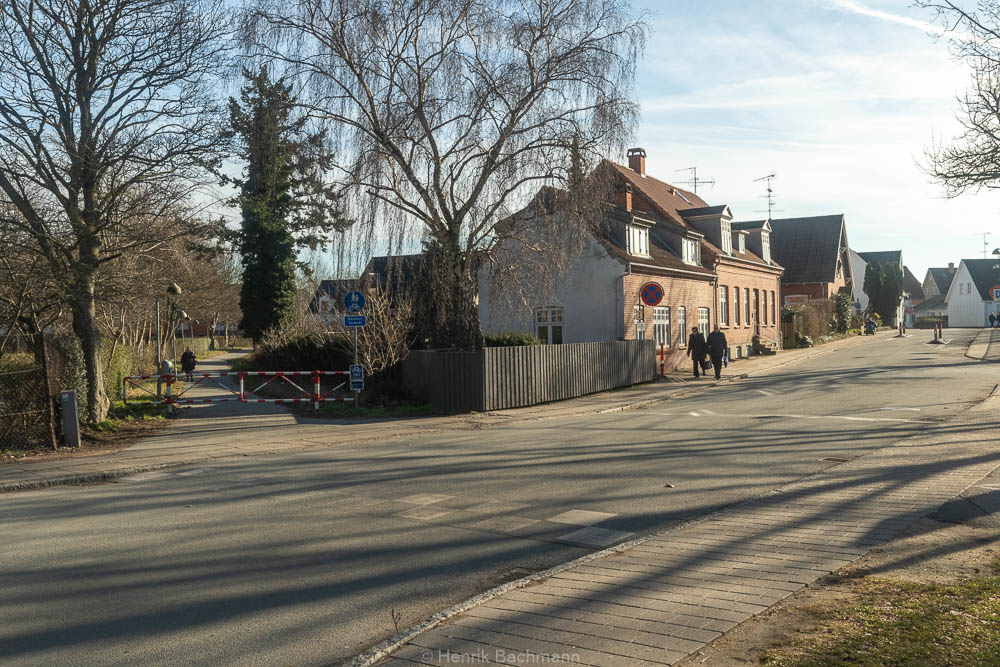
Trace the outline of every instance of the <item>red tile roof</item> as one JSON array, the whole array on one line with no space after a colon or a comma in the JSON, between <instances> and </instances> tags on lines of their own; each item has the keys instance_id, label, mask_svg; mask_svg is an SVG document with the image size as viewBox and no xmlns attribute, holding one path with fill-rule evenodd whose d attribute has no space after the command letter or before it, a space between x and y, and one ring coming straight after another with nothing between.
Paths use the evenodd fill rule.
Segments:
<instances>
[{"instance_id":1,"label":"red tile roof","mask_svg":"<svg viewBox=\"0 0 1000 667\"><path fill-rule=\"evenodd\" d=\"M647 175L643 176L628 167L609 161L605 161L617 174L623 177L633 186L633 208L638 208L643 200L648 201L655 210L651 212L687 229L698 231L686 222L680 212L689 209L710 208L708 204L696 194L682 189ZM709 265L714 264L716 257L733 257L747 261L764 264L764 260L748 249L743 254L735 250L728 256L721 249L706 240L702 240L702 261ZM782 268L775 263L771 264L776 268ZM641 198L635 195L642 194Z\"/></svg>"}]
</instances>

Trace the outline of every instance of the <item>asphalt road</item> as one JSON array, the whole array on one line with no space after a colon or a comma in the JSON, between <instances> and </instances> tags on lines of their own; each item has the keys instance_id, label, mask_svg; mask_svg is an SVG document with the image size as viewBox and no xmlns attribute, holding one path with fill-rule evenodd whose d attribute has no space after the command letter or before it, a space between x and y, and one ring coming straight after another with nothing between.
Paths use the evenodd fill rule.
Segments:
<instances>
[{"instance_id":1,"label":"asphalt road","mask_svg":"<svg viewBox=\"0 0 1000 667\"><path fill-rule=\"evenodd\" d=\"M929 346L924 331L904 339L884 338L818 357L765 376L716 386L639 411L518 423L411 440L356 444L323 451L244 459L138 475L103 485L0 494L0 664L308 664L337 662L360 652L395 632L493 585L635 536L660 530L837 464L823 458L850 459L928 428L984 398L1000 378L993 364L973 362L962 354L973 333L953 330L951 346Z\"/></svg>"}]
</instances>

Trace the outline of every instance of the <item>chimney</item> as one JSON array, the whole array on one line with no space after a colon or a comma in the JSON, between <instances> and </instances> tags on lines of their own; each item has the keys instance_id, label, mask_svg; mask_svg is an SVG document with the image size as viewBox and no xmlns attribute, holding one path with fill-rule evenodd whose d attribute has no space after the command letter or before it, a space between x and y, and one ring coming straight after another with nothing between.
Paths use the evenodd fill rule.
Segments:
<instances>
[{"instance_id":1,"label":"chimney","mask_svg":"<svg viewBox=\"0 0 1000 667\"><path fill-rule=\"evenodd\" d=\"M627 151L629 167L631 169L642 176L645 176L645 167L646 151L642 148L632 148Z\"/></svg>"},{"instance_id":2,"label":"chimney","mask_svg":"<svg viewBox=\"0 0 1000 667\"><path fill-rule=\"evenodd\" d=\"M949 262L948 264L948 268L951 273L955 273L955 266L953 262Z\"/></svg>"},{"instance_id":3,"label":"chimney","mask_svg":"<svg viewBox=\"0 0 1000 667\"><path fill-rule=\"evenodd\" d=\"M620 183L616 185L615 192L615 205L630 212L632 209L632 186L628 183Z\"/></svg>"}]
</instances>

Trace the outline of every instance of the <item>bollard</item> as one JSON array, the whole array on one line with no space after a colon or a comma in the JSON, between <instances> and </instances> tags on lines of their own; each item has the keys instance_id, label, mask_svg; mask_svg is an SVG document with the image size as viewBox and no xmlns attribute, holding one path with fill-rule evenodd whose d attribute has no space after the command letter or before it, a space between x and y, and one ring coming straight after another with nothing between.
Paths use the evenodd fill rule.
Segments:
<instances>
[{"instance_id":1,"label":"bollard","mask_svg":"<svg viewBox=\"0 0 1000 667\"><path fill-rule=\"evenodd\" d=\"M64 443L66 447L80 447L80 434L76 391L71 391L60 392L60 401L63 423Z\"/></svg>"}]
</instances>

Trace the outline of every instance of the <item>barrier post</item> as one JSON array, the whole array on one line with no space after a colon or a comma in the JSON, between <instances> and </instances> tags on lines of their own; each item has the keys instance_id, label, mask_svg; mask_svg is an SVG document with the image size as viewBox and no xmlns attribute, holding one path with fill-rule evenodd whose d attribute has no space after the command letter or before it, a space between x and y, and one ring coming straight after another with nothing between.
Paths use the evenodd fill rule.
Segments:
<instances>
[{"instance_id":1,"label":"barrier post","mask_svg":"<svg viewBox=\"0 0 1000 667\"><path fill-rule=\"evenodd\" d=\"M122 398L123 404L128 405L127 392L126 384L128 379L123 378L122 383Z\"/></svg>"},{"instance_id":2,"label":"barrier post","mask_svg":"<svg viewBox=\"0 0 1000 667\"><path fill-rule=\"evenodd\" d=\"M314 399L313 403L315 412L319 410L319 400L321 389L321 385L320 380L321 376L318 371L313 371L314 389Z\"/></svg>"},{"instance_id":3,"label":"barrier post","mask_svg":"<svg viewBox=\"0 0 1000 667\"><path fill-rule=\"evenodd\" d=\"M172 399L172 387L174 380L174 375L168 375L166 379L166 401L168 405L168 414L174 414L174 405Z\"/></svg>"},{"instance_id":4,"label":"barrier post","mask_svg":"<svg viewBox=\"0 0 1000 667\"><path fill-rule=\"evenodd\" d=\"M239 375L239 397L242 402L246 402L245 394L244 385L245 372L241 372Z\"/></svg>"}]
</instances>

